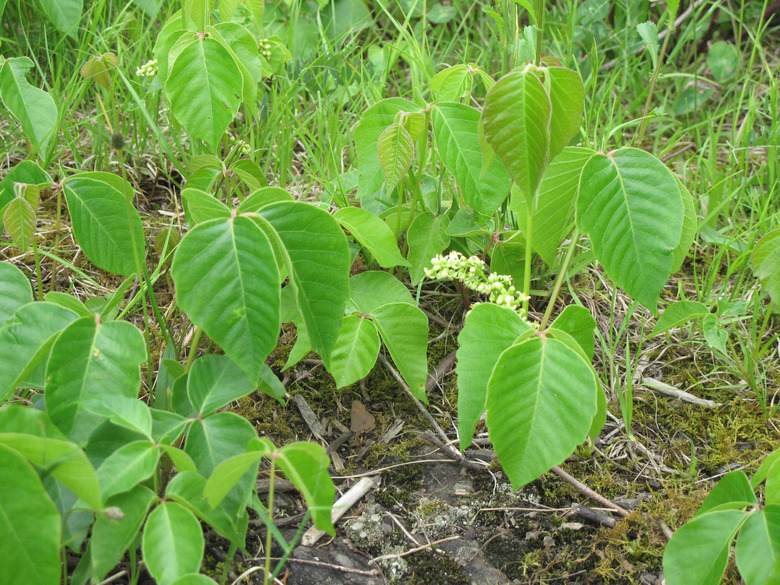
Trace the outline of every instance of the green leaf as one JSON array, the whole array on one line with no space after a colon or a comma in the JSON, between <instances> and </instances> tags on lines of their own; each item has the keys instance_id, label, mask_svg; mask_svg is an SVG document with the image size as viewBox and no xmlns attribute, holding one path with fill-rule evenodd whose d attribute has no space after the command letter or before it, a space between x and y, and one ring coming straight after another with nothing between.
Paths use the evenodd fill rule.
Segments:
<instances>
[{"instance_id":1,"label":"green leaf","mask_svg":"<svg viewBox=\"0 0 780 585\"><path fill-rule=\"evenodd\" d=\"M25 275L15 266L6 262L0 263L0 331L4 324L19 308L28 303L33 301L32 289L29 281ZM0 399L3 397L0 393Z\"/></svg>"},{"instance_id":2,"label":"green leaf","mask_svg":"<svg viewBox=\"0 0 780 585\"><path fill-rule=\"evenodd\" d=\"M344 318L339 336L330 360L330 371L336 382L337 388L342 388L363 379L368 374L375 364L380 347L380 341L376 326L371 320L359 315L352 315Z\"/></svg>"},{"instance_id":3,"label":"green leaf","mask_svg":"<svg viewBox=\"0 0 780 585\"><path fill-rule=\"evenodd\" d=\"M160 444L160 447L164 453L168 456L178 472L196 472L197 467L191 457L184 451L170 445ZM176 435L173 440L179 437Z\"/></svg>"},{"instance_id":4,"label":"green leaf","mask_svg":"<svg viewBox=\"0 0 780 585\"><path fill-rule=\"evenodd\" d=\"M38 474L28 462L14 450L0 444L0 467L4 477L0 484L0 543L3 553L0 557L0 582L6 585L58 585L60 581L60 553L61 521L60 514L44 489Z\"/></svg>"},{"instance_id":5,"label":"green leaf","mask_svg":"<svg viewBox=\"0 0 780 585\"><path fill-rule=\"evenodd\" d=\"M379 137L377 144L379 162L387 184L387 190L392 191L404 177L409 169L414 155L414 142L403 124L396 122L389 125Z\"/></svg>"},{"instance_id":6,"label":"green leaf","mask_svg":"<svg viewBox=\"0 0 780 585\"><path fill-rule=\"evenodd\" d=\"M138 484L152 476L157 468L161 450L149 441L135 441L122 446L111 454L100 466L97 470L97 475L105 498L131 490Z\"/></svg>"},{"instance_id":7,"label":"green leaf","mask_svg":"<svg viewBox=\"0 0 780 585\"><path fill-rule=\"evenodd\" d=\"M197 358L193 363L187 381L187 391L191 403L201 417L211 413L231 402L249 394L255 389L255 385L252 381L227 355L207 355Z\"/></svg>"},{"instance_id":8,"label":"green leaf","mask_svg":"<svg viewBox=\"0 0 780 585\"><path fill-rule=\"evenodd\" d=\"M598 383L593 369L580 354L561 341L538 334L504 351L498 359L488 383L487 412L487 424L499 461L515 489L531 481L566 459L587 436L597 409ZM559 424L565 419L566 425Z\"/></svg>"},{"instance_id":9,"label":"green leaf","mask_svg":"<svg viewBox=\"0 0 780 585\"><path fill-rule=\"evenodd\" d=\"M23 132L35 151L45 151L48 147L50 142L56 138L58 111L55 101L48 93L29 84L25 77L28 71L34 67L34 62L27 57L17 57L5 60L0 66L0 97L5 106L21 124ZM73 0L64 0L63 4L67 4ZM59 3L50 1L53 5Z\"/></svg>"},{"instance_id":10,"label":"green leaf","mask_svg":"<svg viewBox=\"0 0 780 585\"><path fill-rule=\"evenodd\" d=\"M88 398L81 403L87 411L97 414L110 420L115 424L139 433L150 438L152 431L152 416L150 408L141 400L127 396L120 396L114 395L109 398Z\"/></svg>"},{"instance_id":11,"label":"green leaf","mask_svg":"<svg viewBox=\"0 0 780 585\"><path fill-rule=\"evenodd\" d=\"M755 272L763 287L776 305L780 305L780 230L774 230L763 236L758 242L753 250L751 259Z\"/></svg>"},{"instance_id":12,"label":"green leaf","mask_svg":"<svg viewBox=\"0 0 780 585\"><path fill-rule=\"evenodd\" d=\"M192 224L198 224L212 219L229 218L231 215L231 210L222 202L214 196L200 189L192 188L184 188L181 193L182 201L188 218Z\"/></svg>"},{"instance_id":13,"label":"green leaf","mask_svg":"<svg viewBox=\"0 0 780 585\"><path fill-rule=\"evenodd\" d=\"M254 22L259 26L263 25L262 24L265 4L264 0L240 0L242 4L249 8L252 15Z\"/></svg>"},{"instance_id":14,"label":"green leaf","mask_svg":"<svg viewBox=\"0 0 780 585\"><path fill-rule=\"evenodd\" d=\"M225 48L241 71L243 83L242 101L250 112L257 112L256 102L259 84L263 79L262 66L258 52L258 42L246 28L239 24L234 22L223 21L215 26L208 26L206 31Z\"/></svg>"},{"instance_id":15,"label":"green leaf","mask_svg":"<svg viewBox=\"0 0 780 585\"><path fill-rule=\"evenodd\" d=\"M747 477L743 471L739 470L735 470L725 475L712 490L700 507L695 516L700 516L717 507L726 504L737 504L743 507L757 503L756 499Z\"/></svg>"},{"instance_id":16,"label":"green leaf","mask_svg":"<svg viewBox=\"0 0 780 585\"><path fill-rule=\"evenodd\" d=\"M408 262L403 258L399 250L397 242L391 230L385 222L370 212L356 207L345 207L335 213L334 217L343 227L347 229L358 242L372 254L380 266L387 268L398 266L409 266Z\"/></svg>"},{"instance_id":17,"label":"green leaf","mask_svg":"<svg viewBox=\"0 0 780 585\"><path fill-rule=\"evenodd\" d=\"M716 350L723 355L728 355L728 351L727 344L729 336L728 332L726 331L720 318L714 314L707 314L702 321L702 329L705 339L712 349Z\"/></svg>"},{"instance_id":18,"label":"green leaf","mask_svg":"<svg viewBox=\"0 0 780 585\"><path fill-rule=\"evenodd\" d=\"M707 56L707 64L714 78L718 83L723 84L733 79L736 74L740 59L740 53L738 48L733 44L726 41L717 41L710 46Z\"/></svg>"},{"instance_id":19,"label":"green leaf","mask_svg":"<svg viewBox=\"0 0 780 585\"><path fill-rule=\"evenodd\" d=\"M153 491L142 485L137 485L131 490L113 497L106 502L107 506L119 508L122 512L122 517L118 519L111 519L105 514L98 514L93 527L90 543L92 570L92 577L94 581L101 581L121 560L127 550L135 540L150 508L157 496Z\"/></svg>"},{"instance_id":20,"label":"green leaf","mask_svg":"<svg viewBox=\"0 0 780 585\"><path fill-rule=\"evenodd\" d=\"M436 95L439 100L451 102L460 99L470 94L472 86L473 78L469 70L469 66L465 64L457 64L439 71L431 80L430 87L432 94Z\"/></svg>"},{"instance_id":21,"label":"green leaf","mask_svg":"<svg viewBox=\"0 0 780 585\"><path fill-rule=\"evenodd\" d=\"M350 299L347 309L351 313L356 311L366 314L370 313L382 305L395 302L414 304L414 300L411 294L404 284L388 272L376 271L367 271L355 275L350 278Z\"/></svg>"},{"instance_id":22,"label":"green leaf","mask_svg":"<svg viewBox=\"0 0 780 585\"><path fill-rule=\"evenodd\" d=\"M568 305L564 309L550 327L565 332L572 336L582 349L588 359L592 361L594 357L595 348L594 331L597 324L590 311L584 307L575 305Z\"/></svg>"},{"instance_id":23,"label":"green leaf","mask_svg":"<svg viewBox=\"0 0 780 585\"><path fill-rule=\"evenodd\" d=\"M255 451L247 451L233 456L221 462L214 470L204 486L202 493L206 500L208 508L214 508L220 504L237 483L246 473L251 468L260 461L264 453Z\"/></svg>"},{"instance_id":24,"label":"green leaf","mask_svg":"<svg viewBox=\"0 0 780 585\"><path fill-rule=\"evenodd\" d=\"M243 549L245 545L246 527L244 523L245 514L239 518L232 516L221 506L211 507L208 502L205 493L206 493L207 479L198 474L193 472L179 472L171 481L166 488L166 497L172 499L188 508L202 520L214 528L222 537L226 538Z\"/></svg>"},{"instance_id":25,"label":"green leaf","mask_svg":"<svg viewBox=\"0 0 780 585\"><path fill-rule=\"evenodd\" d=\"M562 151L548 166L542 178L533 219L533 248L549 266L555 266L557 253L561 243L572 230L581 172L587 161L595 152L587 148L573 147L565 147ZM517 224L525 227L528 208L526 200L513 188L511 207L518 215Z\"/></svg>"},{"instance_id":26,"label":"green leaf","mask_svg":"<svg viewBox=\"0 0 780 585\"><path fill-rule=\"evenodd\" d=\"M684 208L683 227L680 242L677 247L673 251L672 274L680 270L691 247L695 240L698 229L698 221L694 201L692 196L680 179L675 176L677 182Z\"/></svg>"},{"instance_id":27,"label":"green leaf","mask_svg":"<svg viewBox=\"0 0 780 585\"><path fill-rule=\"evenodd\" d=\"M531 330L531 326L520 318L517 313L507 308L490 303L479 303L467 314L464 326L458 337L459 348L457 352L457 362L456 369L458 384L458 428L461 450L466 449L471 443L476 427L481 416L486 410L488 383L493 368L501 354L513 344L521 334Z\"/></svg>"},{"instance_id":28,"label":"green leaf","mask_svg":"<svg viewBox=\"0 0 780 585\"><path fill-rule=\"evenodd\" d=\"M183 0L182 4L185 22L190 22L194 24L199 31L203 31L211 20L211 13L215 4L214 0Z\"/></svg>"},{"instance_id":29,"label":"green leaf","mask_svg":"<svg viewBox=\"0 0 780 585\"><path fill-rule=\"evenodd\" d=\"M410 272L411 282L415 286L424 278L424 270L432 266L431 259L442 251L449 245L450 239L446 232L450 220L446 215L435 216L429 212L417 214L409 227L407 237L409 248L408 259L412 265Z\"/></svg>"},{"instance_id":30,"label":"green leaf","mask_svg":"<svg viewBox=\"0 0 780 585\"><path fill-rule=\"evenodd\" d=\"M765 499L767 504L780 504L780 465L774 465L769 468L766 479L765 494Z\"/></svg>"},{"instance_id":31,"label":"green leaf","mask_svg":"<svg viewBox=\"0 0 780 585\"><path fill-rule=\"evenodd\" d=\"M548 67L543 72L549 95L551 107L550 126L550 152L548 162L553 161L579 132L582 121L585 94L582 81L578 73L563 67Z\"/></svg>"},{"instance_id":32,"label":"green leaf","mask_svg":"<svg viewBox=\"0 0 780 585\"><path fill-rule=\"evenodd\" d=\"M708 513L695 518L681 527L673 536L667 545L663 559L663 571L668 585L718 585L727 565L729 549L736 533L746 518L746 513L739 510L723 510Z\"/></svg>"},{"instance_id":33,"label":"green leaf","mask_svg":"<svg viewBox=\"0 0 780 585\"><path fill-rule=\"evenodd\" d=\"M42 186L47 185L51 183L51 177L45 172L35 163L29 160L24 160L9 170L0 184L0 215L7 204L16 197L15 184L20 183ZM2 225L0 222L0 230L3 230Z\"/></svg>"},{"instance_id":34,"label":"green leaf","mask_svg":"<svg viewBox=\"0 0 780 585\"><path fill-rule=\"evenodd\" d=\"M751 479L751 488L755 490L759 485L765 481L770 471L778 460L780 460L780 449L776 449L766 457L759 467L754 475ZM779 502L769 502L772 503L776 503L780 504L780 500ZM780 471L780 466L777 471Z\"/></svg>"},{"instance_id":35,"label":"green leaf","mask_svg":"<svg viewBox=\"0 0 780 585\"><path fill-rule=\"evenodd\" d=\"M380 136L394 121L395 116L399 111L414 112L420 112L421 108L409 101L398 98L389 98L376 103L365 112L354 132L355 147L358 159L357 167L359 171L358 192L358 197L362 198L378 191L384 182L384 176L380 165L377 145Z\"/></svg>"},{"instance_id":36,"label":"green leaf","mask_svg":"<svg viewBox=\"0 0 780 585\"><path fill-rule=\"evenodd\" d=\"M139 214L132 205L128 206L127 197L132 197L132 187L123 180L108 173L90 173L69 177L64 183L64 191L71 217L75 237L87 256L96 266L112 273L127 276L136 272L137 263L144 255L144 239L143 228Z\"/></svg>"},{"instance_id":37,"label":"green leaf","mask_svg":"<svg viewBox=\"0 0 780 585\"><path fill-rule=\"evenodd\" d=\"M28 201L22 197L17 197L6 206L3 216L3 222L15 245L18 250L23 253L27 251L33 240L35 234L36 222L36 216L35 211Z\"/></svg>"},{"instance_id":38,"label":"green leaf","mask_svg":"<svg viewBox=\"0 0 780 585\"><path fill-rule=\"evenodd\" d=\"M162 501L150 514L143 532L142 548L143 558L150 575L157 580L159 585L169 585L175 580L183 575L199 572L204 552L204 539L199 522L192 512L175 502Z\"/></svg>"},{"instance_id":39,"label":"green leaf","mask_svg":"<svg viewBox=\"0 0 780 585\"><path fill-rule=\"evenodd\" d=\"M708 307L702 303L695 301L678 301L668 306L658 319L655 326L649 336L654 336L679 326L690 321L710 314Z\"/></svg>"},{"instance_id":40,"label":"green leaf","mask_svg":"<svg viewBox=\"0 0 780 585\"><path fill-rule=\"evenodd\" d=\"M258 212L263 207L269 204L281 201L294 201L294 198L286 190L279 187L264 187L252 192L236 209L237 214Z\"/></svg>"},{"instance_id":41,"label":"green leaf","mask_svg":"<svg viewBox=\"0 0 780 585\"><path fill-rule=\"evenodd\" d=\"M261 208L260 213L273 227L281 238L290 260L290 282L294 287L295 298L313 349L327 362L337 339L349 290L349 274L351 259L344 233L336 220L325 211L305 203L295 202L280 202Z\"/></svg>"},{"instance_id":42,"label":"green leaf","mask_svg":"<svg viewBox=\"0 0 780 585\"><path fill-rule=\"evenodd\" d=\"M75 443L83 445L94 428L104 418L86 411L81 401L88 398L106 399L111 396L137 397L141 381L140 364L146 360L146 349L142 334L137 328L128 322L116 321L98 325L94 318L84 317L73 322L59 336L53 346L46 373L45 402L47 411L52 421Z\"/></svg>"},{"instance_id":43,"label":"green leaf","mask_svg":"<svg viewBox=\"0 0 780 585\"><path fill-rule=\"evenodd\" d=\"M534 196L545 168L550 159L550 136L549 132L552 107L549 95L539 78L530 70L514 70L498 80L486 95L482 118L486 140L501 160L528 200Z\"/></svg>"},{"instance_id":44,"label":"green leaf","mask_svg":"<svg viewBox=\"0 0 780 585\"><path fill-rule=\"evenodd\" d=\"M580 192L577 204L577 222L581 230L589 234L596 256L610 277L633 297L654 312L661 290L670 277L673 258L672 251L680 244L684 210L679 190L674 176L658 159L643 151L632 148L624 148L607 155L595 155L585 164L580 181Z\"/></svg>"},{"instance_id":45,"label":"green leaf","mask_svg":"<svg viewBox=\"0 0 780 585\"><path fill-rule=\"evenodd\" d=\"M390 303L373 309L370 315L380 334L382 340L389 351L393 361L412 392L417 398L427 403L425 391L428 373L427 364L427 351L428 321L426 316L418 307L405 303Z\"/></svg>"},{"instance_id":46,"label":"green leaf","mask_svg":"<svg viewBox=\"0 0 780 585\"><path fill-rule=\"evenodd\" d=\"M278 450L277 465L302 494L311 513L315 526L333 536L335 532L331 519L331 511L334 502L335 490L332 480L327 470L330 460L324 448L317 444L306 442L297 442L286 445Z\"/></svg>"},{"instance_id":47,"label":"green leaf","mask_svg":"<svg viewBox=\"0 0 780 585\"><path fill-rule=\"evenodd\" d=\"M192 573L183 575L173 581L170 585L214 585L215 581L211 578L201 573Z\"/></svg>"},{"instance_id":48,"label":"green leaf","mask_svg":"<svg viewBox=\"0 0 780 585\"><path fill-rule=\"evenodd\" d=\"M466 105L455 103L439 103L432 111L433 128L437 146L443 162L448 171L453 175L467 205L488 216L492 215L507 196L511 182L510 176L499 160L493 160L483 173L483 163L478 134L480 112Z\"/></svg>"},{"instance_id":49,"label":"green leaf","mask_svg":"<svg viewBox=\"0 0 780 585\"><path fill-rule=\"evenodd\" d=\"M636 24L636 29L641 38L646 49L650 55L653 69L657 69L659 47L657 26L652 21Z\"/></svg>"},{"instance_id":50,"label":"green leaf","mask_svg":"<svg viewBox=\"0 0 780 585\"><path fill-rule=\"evenodd\" d=\"M240 69L231 55L218 41L209 37L201 38L197 37L182 49L173 63L165 85L165 92L171 106L171 112L193 138L206 141L215 151L222 136L234 118L240 105L243 91L243 77Z\"/></svg>"},{"instance_id":51,"label":"green leaf","mask_svg":"<svg viewBox=\"0 0 780 585\"><path fill-rule=\"evenodd\" d=\"M0 400L4 400L48 355L51 347L58 333L79 316L73 312L55 304L44 302L34 302L21 307L5 323L0 331L0 343L5 355L12 359L0 359Z\"/></svg>"},{"instance_id":52,"label":"green leaf","mask_svg":"<svg viewBox=\"0 0 780 585\"><path fill-rule=\"evenodd\" d=\"M274 398L281 403L285 404L286 389L280 380L267 364L265 367L261 368L260 375L257 385L257 390L261 391Z\"/></svg>"},{"instance_id":53,"label":"green leaf","mask_svg":"<svg viewBox=\"0 0 780 585\"><path fill-rule=\"evenodd\" d=\"M239 0L220 0L218 5L220 22L229 22L237 7Z\"/></svg>"},{"instance_id":54,"label":"green leaf","mask_svg":"<svg viewBox=\"0 0 780 585\"><path fill-rule=\"evenodd\" d=\"M773 568L780 558L780 505L768 505L761 509L753 511L740 529L735 548L737 566L746 585L770 585L776 581L769 580Z\"/></svg>"},{"instance_id":55,"label":"green leaf","mask_svg":"<svg viewBox=\"0 0 780 585\"><path fill-rule=\"evenodd\" d=\"M257 380L266 358L276 345L280 326L280 277L272 247L266 235L250 218L240 217L211 220L198 225L188 232L177 248L172 264L172 273L179 305L253 380Z\"/></svg>"},{"instance_id":56,"label":"green leaf","mask_svg":"<svg viewBox=\"0 0 780 585\"><path fill-rule=\"evenodd\" d=\"M192 457L197 466L198 473L204 476L209 476L219 463L239 453L243 453L250 442L257 437L257 433L247 419L230 412L219 412L194 422L188 432L184 450Z\"/></svg>"},{"instance_id":57,"label":"green leaf","mask_svg":"<svg viewBox=\"0 0 780 585\"><path fill-rule=\"evenodd\" d=\"M155 18L160 8L156 0L134 0L134 3L140 7L147 15L151 19Z\"/></svg>"}]
</instances>

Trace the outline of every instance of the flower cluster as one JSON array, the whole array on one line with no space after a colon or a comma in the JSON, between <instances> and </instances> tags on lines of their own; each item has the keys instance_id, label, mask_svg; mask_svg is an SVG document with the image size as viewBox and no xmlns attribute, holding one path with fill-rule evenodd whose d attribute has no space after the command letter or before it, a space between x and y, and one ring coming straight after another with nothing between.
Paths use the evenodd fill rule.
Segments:
<instances>
[{"instance_id":1,"label":"flower cluster","mask_svg":"<svg viewBox=\"0 0 780 585\"><path fill-rule=\"evenodd\" d=\"M432 268L425 270L426 277L434 279L453 279L462 282L464 286L479 293L488 295L489 301L517 312L525 319L525 314L521 304L529 298L513 286L511 277L494 273L488 273L485 263L476 256L466 257L456 251L452 251L446 256L438 255L432 259Z\"/></svg>"},{"instance_id":2,"label":"flower cluster","mask_svg":"<svg viewBox=\"0 0 780 585\"><path fill-rule=\"evenodd\" d=\"M240 151L243 155L248 156L252 154L252 150L250 145L245 141L241 139L237 139L234 135L229 135L229 140L231 144L238 147Z\"/></svg>"},{"instance_id":3,"label":"flower cluster","mask_svg":"<svg viewBox=\"0 0 780 585\"><path fill-rule=\"evenodd\" d=\"M264 39L258 40L258 48L260 55L267 59L269 59L272 55L272 44L268 41Z\"/></svg>"},{"instance_id":4,"label":"flower cluster","mask_svg":"<svg viewBox=\"0 0 780 585\"><path fill-rule=\"evenodd\" d=\"M137 76L153 77L157 75L158 71L158 59L153 59L148 61L141 66L137 68L136 73Z\"/></svg>"}]
</instances>

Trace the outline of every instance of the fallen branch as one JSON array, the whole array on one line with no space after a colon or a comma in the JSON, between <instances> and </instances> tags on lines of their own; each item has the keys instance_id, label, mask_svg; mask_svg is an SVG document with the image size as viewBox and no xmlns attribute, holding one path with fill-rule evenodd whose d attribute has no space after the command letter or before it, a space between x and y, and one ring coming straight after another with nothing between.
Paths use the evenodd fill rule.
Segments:
<instances>
[{"instance_id":1,"label":"fallen branch","mask_svg":"<svg viewBox=\"0 0 780 585\"><path fill-rule=\"evenodd\" d=\"M575 503L571 507L572 513L584 519L613 529L616 526L617 522L615 518L582 505Z\"/></svg>"},{"instance_id":2,"label":"fallen branch","mask_svg":"<svg viewBox=\"0 0 780 585\"><path fill-rule=\"evenodd\" d=\"M702 399L682 390L680 390L653 378L646 377L642 379L642 385L646 386L663 394L682 401L705 407L716 408L722 405L710 400Z\"/></svg>"},{"instance_id":3,"label":"fallen branch","mask_svg":"<svg viewBox=\"0 0 780 585\"><path fill-rule=\"evenodd\" d=\"M622 517L627 517L630 512L594 491L563 470L558 466L554 466L551 471L566 481L582 494L592 499L607 508L613 510Z\"/></svg>"}]
</instances>

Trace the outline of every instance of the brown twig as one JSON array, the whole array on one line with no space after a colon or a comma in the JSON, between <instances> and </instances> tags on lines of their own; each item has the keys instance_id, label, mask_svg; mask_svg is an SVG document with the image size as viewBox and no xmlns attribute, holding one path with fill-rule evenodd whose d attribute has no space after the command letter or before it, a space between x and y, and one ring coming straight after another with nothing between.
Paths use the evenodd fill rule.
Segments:
<instances>
[{"instance_id":1,"label":"brown twig","mask_svg":"<svg viewBox=\"0 0 780 585\"><path fill-rule=\"evenodd\" d=\"M614 528L618 522L614 518L603 513L581 505L576 503L573 503L571 508L572 512L578 516L588 521L603 525L609 528Z\"/></svg>"},{"instance_id":2,"label":"brown twig","mask_svg":"<svg viewBox=\"0 0 780 585\"><path fill-rule=\"evenodd\" d=\"M555 466L550 470L573 486L576 490L604 506L614 511L622 517L627 517L630 512L594 491L563 470L559 466Z\"/></svg>"}]
</instances>

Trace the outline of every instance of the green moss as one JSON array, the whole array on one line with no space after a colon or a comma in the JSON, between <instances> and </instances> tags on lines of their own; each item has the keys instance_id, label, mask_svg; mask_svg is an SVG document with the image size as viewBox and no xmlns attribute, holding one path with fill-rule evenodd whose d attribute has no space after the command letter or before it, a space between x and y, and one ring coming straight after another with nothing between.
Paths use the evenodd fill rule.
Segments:
<instances>
[{"instance_id":1,"label":"green moss","mask_svg":"<svg viewBox=\"0 0 780 585\"><path fill-rule=\"evenodd\" d=\"M409 576L403 581L403 585L470 585L471 581L465 571L450 555L442 553L437 554L430 551L423 551L406 558L409 564Z\"/></svg>"}]
</instances>

